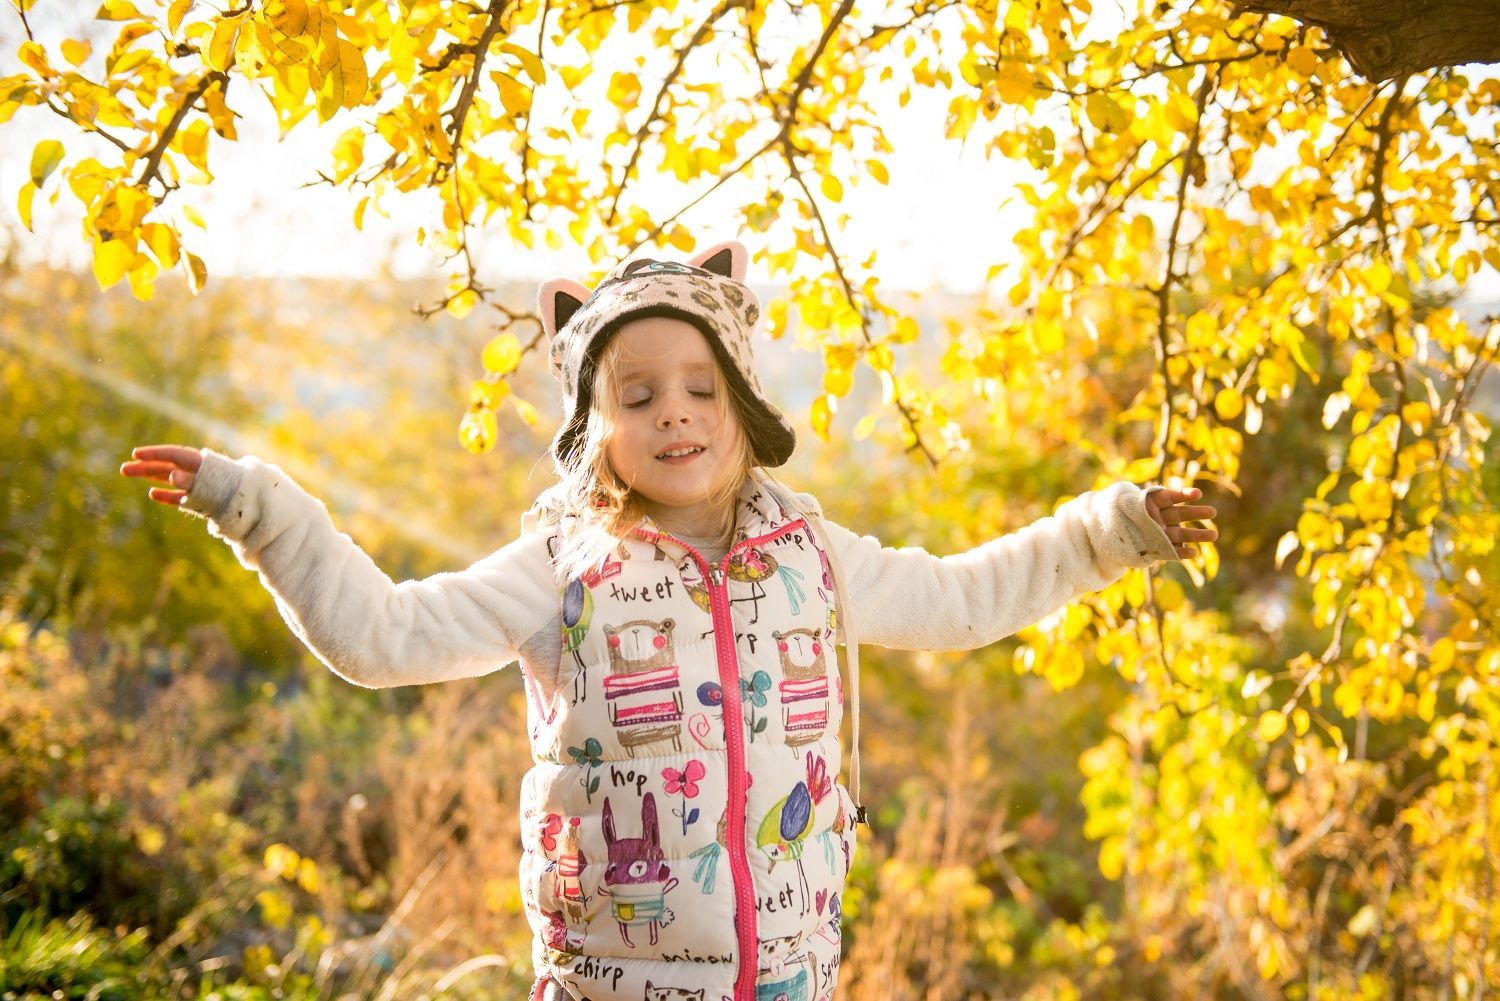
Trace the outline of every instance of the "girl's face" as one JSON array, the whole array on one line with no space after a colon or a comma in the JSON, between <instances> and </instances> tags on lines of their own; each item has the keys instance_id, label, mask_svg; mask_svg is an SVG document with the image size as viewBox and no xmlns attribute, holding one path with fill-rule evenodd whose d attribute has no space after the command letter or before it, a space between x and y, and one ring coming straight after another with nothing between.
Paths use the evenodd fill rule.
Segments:
<instances>
[{"instance_id":1,"label":"girl's face","mask_svg":"<svg viewBox=\"0 0 1500 1001\"><path fill-rule=\"evenodd\" d=\"M689 535L715 534L723 529L723 512L714 508L710 498L726 489L728 481L741 475L738 458L742 432L733 403L717 398L726 391L712 351L704 335L693 325L674 318L652 317L629 322L616 333L606 350L619 353L612 365L617 374L618 404L610 419L613 426L605 452L616 475L646 501L648 511L663 529Z\"/></svg>"}]
</instances>

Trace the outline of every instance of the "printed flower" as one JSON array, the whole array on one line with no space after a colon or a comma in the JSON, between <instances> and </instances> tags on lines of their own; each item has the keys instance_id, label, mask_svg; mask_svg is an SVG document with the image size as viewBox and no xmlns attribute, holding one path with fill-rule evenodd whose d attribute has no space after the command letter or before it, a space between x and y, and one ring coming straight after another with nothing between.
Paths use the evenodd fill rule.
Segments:
<instances>
[{"instance_id":1,"label":"printed flower","mask_svg":"<svg viewBox=\"0 0 1500 1001\"><path fill-rule=\"evenodd\" d=\"M685 837L689 826L700 818L700 808L694 807L689 811L686 800L697 797L699 791L698 782L706 775L706 768L698 759L690 759L683 769L679 770L669 767L662 770L666 794L679 794L683 797L681 807L672 809L673 815L681 819L683 833Z\"/></svg>"},{"instance_id":2,"label":"printed flower","mask_svg":"<svg viewBox=\"0 0 1500 1001\"><path fill-rule=\"evenodd\" d=\"M772 680L768 673L763 671L756 671L749 681L741 677L740 682L742 693L742 700L747 699L756 707L764 707L767 703L767 693L772 686Z\"/></svg>"},{"instance_id":3,"label":"printed flower","mask_svg":"<svg viewBox=\"0 0 1500 1001\"><path fill-rule=\"evenodd\" d=\"M755 672L751 679L739 678L742 701L748 701L750 705L747 722L750 728L750 738L753 743L756 735L765 730L768 722L767 717L757 715L756 708L764 708L767 704L767 693L773 685L769 673L762 670Z\"/></svg>"},{"instance_id":4,"label":"printed flower","mask_svg":"<svg viewBox=\"0 0 1500 1001\"><path fill-rule=\"evenodd\" d=\"M592 795L598 790L600 778L592 773L602 765L602 744L598 739L590 737L585 740L583 747L569 746L568 752L578 766L587 768L580 783L585 788L587 801L592 802Z\"/></svg>"},{"instance_id":5,"label":"printed flower","mask_svg":"<svg viewBox=\"0 0 1500 1001\"><path fill-rule=\"evenodd\" d=\"M698 699L703 706L711 708L722 706L723 694L721 686L715 682L705 682L698 687L696 694Z\"/></svg>"},{"instance_id":6,"label":"printed flower","mask_svg":"<svg viewBox=\"0 0 1500 1001\"><path fill-rule=\"evenodd\" d=\"M541 823L540 844L546 853L556 852L557 844L557 836L562 829L563 819L559 814L548 813Z\"/></svg>"},{"instance_id":7,"label":"printed flower","mask_svg":"<svg viewBox=\"0 0 1500 1001\"><path fill-rule=\"evenodd\" d=\"M602 764L602 745L598 739L590 737L585 740L583 748L570 746L567 751L579 766L598 767Z\"/></svg>"},{"instance_id":8,"label":"printed flower","mask_svg":"<svg viewBox=\"0 0 1500 1001\"><path fill-rule=\"evenodd\" d=\"M663 769L662 774L665 781L665 791L669 794L680 794L688 798L695 798L699 792L698 783L706 774L706 769L702 762L692 758L681 771L670 767Z\"/></svg>"}]
</instances>

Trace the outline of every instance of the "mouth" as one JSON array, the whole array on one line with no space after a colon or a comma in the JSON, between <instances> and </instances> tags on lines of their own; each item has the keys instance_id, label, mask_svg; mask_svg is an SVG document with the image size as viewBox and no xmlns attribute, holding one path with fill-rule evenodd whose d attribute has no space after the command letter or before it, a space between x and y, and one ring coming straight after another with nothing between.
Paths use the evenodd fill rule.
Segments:
<instances>
[{"instance_id":1,"label":"mouth","mask_svg":"<svg viewBox=\"0 0 1500 1001\"><path fill-rule=\"evenodd\" d=\"M688 445L672 447L656 455L656 460L672 463L684 463L690 461L706 450L704 446Z\"/></svg>"}]
</instances>

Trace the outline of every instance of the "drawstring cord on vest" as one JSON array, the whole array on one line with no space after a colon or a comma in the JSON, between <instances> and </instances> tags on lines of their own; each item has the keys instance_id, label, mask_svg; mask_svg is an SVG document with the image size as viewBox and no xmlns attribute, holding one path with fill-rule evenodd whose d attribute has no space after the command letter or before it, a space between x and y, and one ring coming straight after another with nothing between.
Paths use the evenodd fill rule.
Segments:
<instances>
[{"instance_id":1,"label":"drawstring cord on vest","mask_svg":"<svg viewBox=\"0 0 1500 1001\"><path fill-rule=\"evenodd\" d=\"M856 810L855 823L869 826L866 811L861 798L860 767L860 711L859 688L859 657L857 636L848 624L851 618L846 612L851 604L837 556L828 538L819 515L814 514L808 524L816 524L824 550L827 555L840 605L836 619L837 643L844 650L846 674L849 680L852 718L852 738L849 791Z\"/></svg>"},{"instance_id":2,"label":"drawstring cord on vest","mask_svg":"<svg viewBox=\"0 0 1500 1001\"><path fill-rule=\"evenodd\" d=\"M844 652L844 670L849 682L851 708L852 736L849 791L856 810L854 823L869 826L867 813L861 799L860 744L859 656L857 635L850 625L851 617L847 614L851 603L837 555L828 537L821 514L815 511L803 511L804 519L816 535L828 561L838 602L836 618L836 649L841 648ZM789 498L782 497L779 491L774 491L784 508L796 508ZM770 488L771 481L763 481Z\"/></svg>"}]
</instances>

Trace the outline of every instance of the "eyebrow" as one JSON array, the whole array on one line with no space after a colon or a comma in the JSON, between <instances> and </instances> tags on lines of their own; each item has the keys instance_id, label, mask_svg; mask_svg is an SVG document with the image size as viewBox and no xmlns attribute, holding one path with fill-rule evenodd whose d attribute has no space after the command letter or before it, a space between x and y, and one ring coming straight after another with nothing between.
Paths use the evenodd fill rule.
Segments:
<instances>
[{"instance_id":1,"label":"eyebrow","mask_svg":"<svg viewBox=\"0 0 1500 1001\"><path fill-rule=\"evenodd\" d=\"M619 380L623 383L656 373L660 369L653 367L629 369L621 373ZM714 362L699 362L688 364L684 366L687 372L695 374L706 371L711 372L714 367Z\"/></svg>"}]
</instances>

